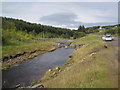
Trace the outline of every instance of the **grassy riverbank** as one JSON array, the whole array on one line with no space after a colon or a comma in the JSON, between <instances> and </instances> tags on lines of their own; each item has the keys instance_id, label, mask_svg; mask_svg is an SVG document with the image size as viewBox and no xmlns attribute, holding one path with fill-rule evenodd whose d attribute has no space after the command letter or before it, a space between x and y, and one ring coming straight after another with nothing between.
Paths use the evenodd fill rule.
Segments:
<instances>
[{"instance_id":1,"label":"grassy riverbank","mask_svg":"<svg viewBox=\"0 0 120 90\"><path fill-rule=\"evenodd\" d=\"M118 86L118 73L117 58L116 53L117 55L116 47L108 45L108 49L103 46L107 43L100 39L100 36L88 35L88 36L78 39L75 40L74 43L81 44L86 44L80 48L78 48L76 52L72 55L70 55L71 59L69 61L68 59L68 64L62 66L58 68L58 67L51 70L47 72L46 73L39 83L41 83L47 88L117 88ZM36 84L35 82L34 84ZM114 53L116 54L113 54Z\"/></svg>"},{"instance_id":2,"label":"grassy riverbank","mask_svg":"<svg viewBox=\"0 0 120 90\"><path fill-rule=\"evenodd\" d=\"M2 48L2 53L3 51L2 57L9 56L13 56L20 53L26 52L30 52L41 49L43 50L47 50L51 47L53 46L51 45L56 45L56 43L52 42L51 42L45 41L47 42L43 42L29 43L22 43L18 45L14 45L4 46ZM49 47L48 48L48 46L49 46Z\"/></svg>"},{"instance_id":3,"label":"grassy riverbank","mask_svg":"<svg viewBox=\"0 0 120 90\"><path fill-rule=\"evenodd\" d=\"M20 62L25 61L34 57L41 54L54 50L56 47L57 49L57 43L50 41L43 41L45 42L40 42L32 43L34 42L30 43L22 43L18 45L4 46L2 48L2 55L3 59L5 57L14 57L16 58L12 58L7 60L3 62L3 67L4 71L6 69L12 65L16 64Z\"/></svg>"}]
</instances>

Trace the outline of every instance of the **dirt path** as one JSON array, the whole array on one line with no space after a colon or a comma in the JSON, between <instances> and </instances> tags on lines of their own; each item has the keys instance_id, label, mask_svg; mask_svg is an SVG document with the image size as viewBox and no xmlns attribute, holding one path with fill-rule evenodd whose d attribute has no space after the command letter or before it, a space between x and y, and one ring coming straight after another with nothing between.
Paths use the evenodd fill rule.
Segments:
<instances>
[{"instance_id":1,"label":"dirt path","mask_svg":"<svg viewBox=\"0 0 120 90\"><path fill-rule=\"evenodd\" d=\"M116 68L118 72L119 70L120 72L120 68L118 64L119 63L120 65L120 61L118 57L120 56L118 52L119 50L118 42L120 45L119 41L120 39L116 38L112 41L107 42L108 48L110 48L110 49L106 51L106 55L107 54L110 56L108 58L110 59L107 59L109 66L109 74L111 78L111 79L113 82L113 84L115 84L119 86L118 81L118 73L116 73Z\"/></svg>"},{"instance_id":2,"label":"dirt path","mask_svg":"<svg viewBox=\"0 0 120 90\"><path fill-rule=\"evenodd\" d=\"M120 37L118 40L118 57L119 69L118 69L120 72Z\"/></svg>"}]
</instances>

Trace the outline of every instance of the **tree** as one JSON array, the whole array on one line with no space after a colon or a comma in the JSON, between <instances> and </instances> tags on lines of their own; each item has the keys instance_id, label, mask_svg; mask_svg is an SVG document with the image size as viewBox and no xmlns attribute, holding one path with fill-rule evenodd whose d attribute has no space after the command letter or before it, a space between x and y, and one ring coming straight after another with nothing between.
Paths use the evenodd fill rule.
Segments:
<instances>
[{"instance_id":1,"label":"tree","mask_svg":"<svg viewBox=\"0 0 120 90\"><path fill-rule=\"evenodd\" d=\"M80 25L78 29L78 31L83 32L85 32L86 31L84 25Z\"/></svg>"}]
</instances>

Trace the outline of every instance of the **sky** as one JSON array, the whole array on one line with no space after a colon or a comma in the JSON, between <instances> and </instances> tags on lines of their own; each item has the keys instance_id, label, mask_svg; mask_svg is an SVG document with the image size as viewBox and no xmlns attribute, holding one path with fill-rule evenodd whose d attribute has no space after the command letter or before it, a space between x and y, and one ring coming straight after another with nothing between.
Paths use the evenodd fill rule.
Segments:
<instances>
[{"instance_id":1,"label":"sky","mask_svg":"<svg viewBox=\"0 0 120 90\"><path fill-rule=\"evenodd\" d=\"M116 2L112 2L114 0L111 0L111 2L32 2L33 1L29 2L12 2L13 0L10 2L6 2L9 0L2 0L5 2L2 2L2 16L6 17L10 17L18 19L21 19L30 22L35 23L39 23L44 25L48 25L58 27L68 28L72 29L76 29L80 26L78 25L84 25L85 27L103 25L113 25L118 23L118 3ZM95 0L91 0L93 1ZM107 1L109 0L105 0Z\"/></svg>"},{"instance_id":2,"label":"sky","mask_svg":"<svg viewBox=\"0 0 120 90\"><path fill-rule=\"evenodd\" d=\"M119 0L0 0L3 2L119 2Z\"/></svg>"}]
</instances>

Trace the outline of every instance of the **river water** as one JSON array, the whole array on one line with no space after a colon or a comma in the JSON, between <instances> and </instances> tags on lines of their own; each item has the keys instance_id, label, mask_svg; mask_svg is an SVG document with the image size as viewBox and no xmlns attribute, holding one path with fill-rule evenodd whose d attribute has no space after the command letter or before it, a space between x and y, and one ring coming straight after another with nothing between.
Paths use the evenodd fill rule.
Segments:
<instances>
[{"instance_id":1,"label":"river water","mask_svg":"<svg viewBox=\"0 0 120 90\"><path fill-rule=\"evenodd\" d=\"M11 88L16 86L14 85L20 84L22 86L27 86L31 85L32 82L36 82L40 80L48 69L55 68L53 67L64 65L69 58L69 55L75 52L75 49L71 48L66 49L64 48L60 48L56 50L55 51L46 53L42 55L35 57L35 58L28 61L24 62L20 64L13 65L10 69L9 69L2 72L3 89L4 87L7 88Z\"/></svg>"}]
</instances>

